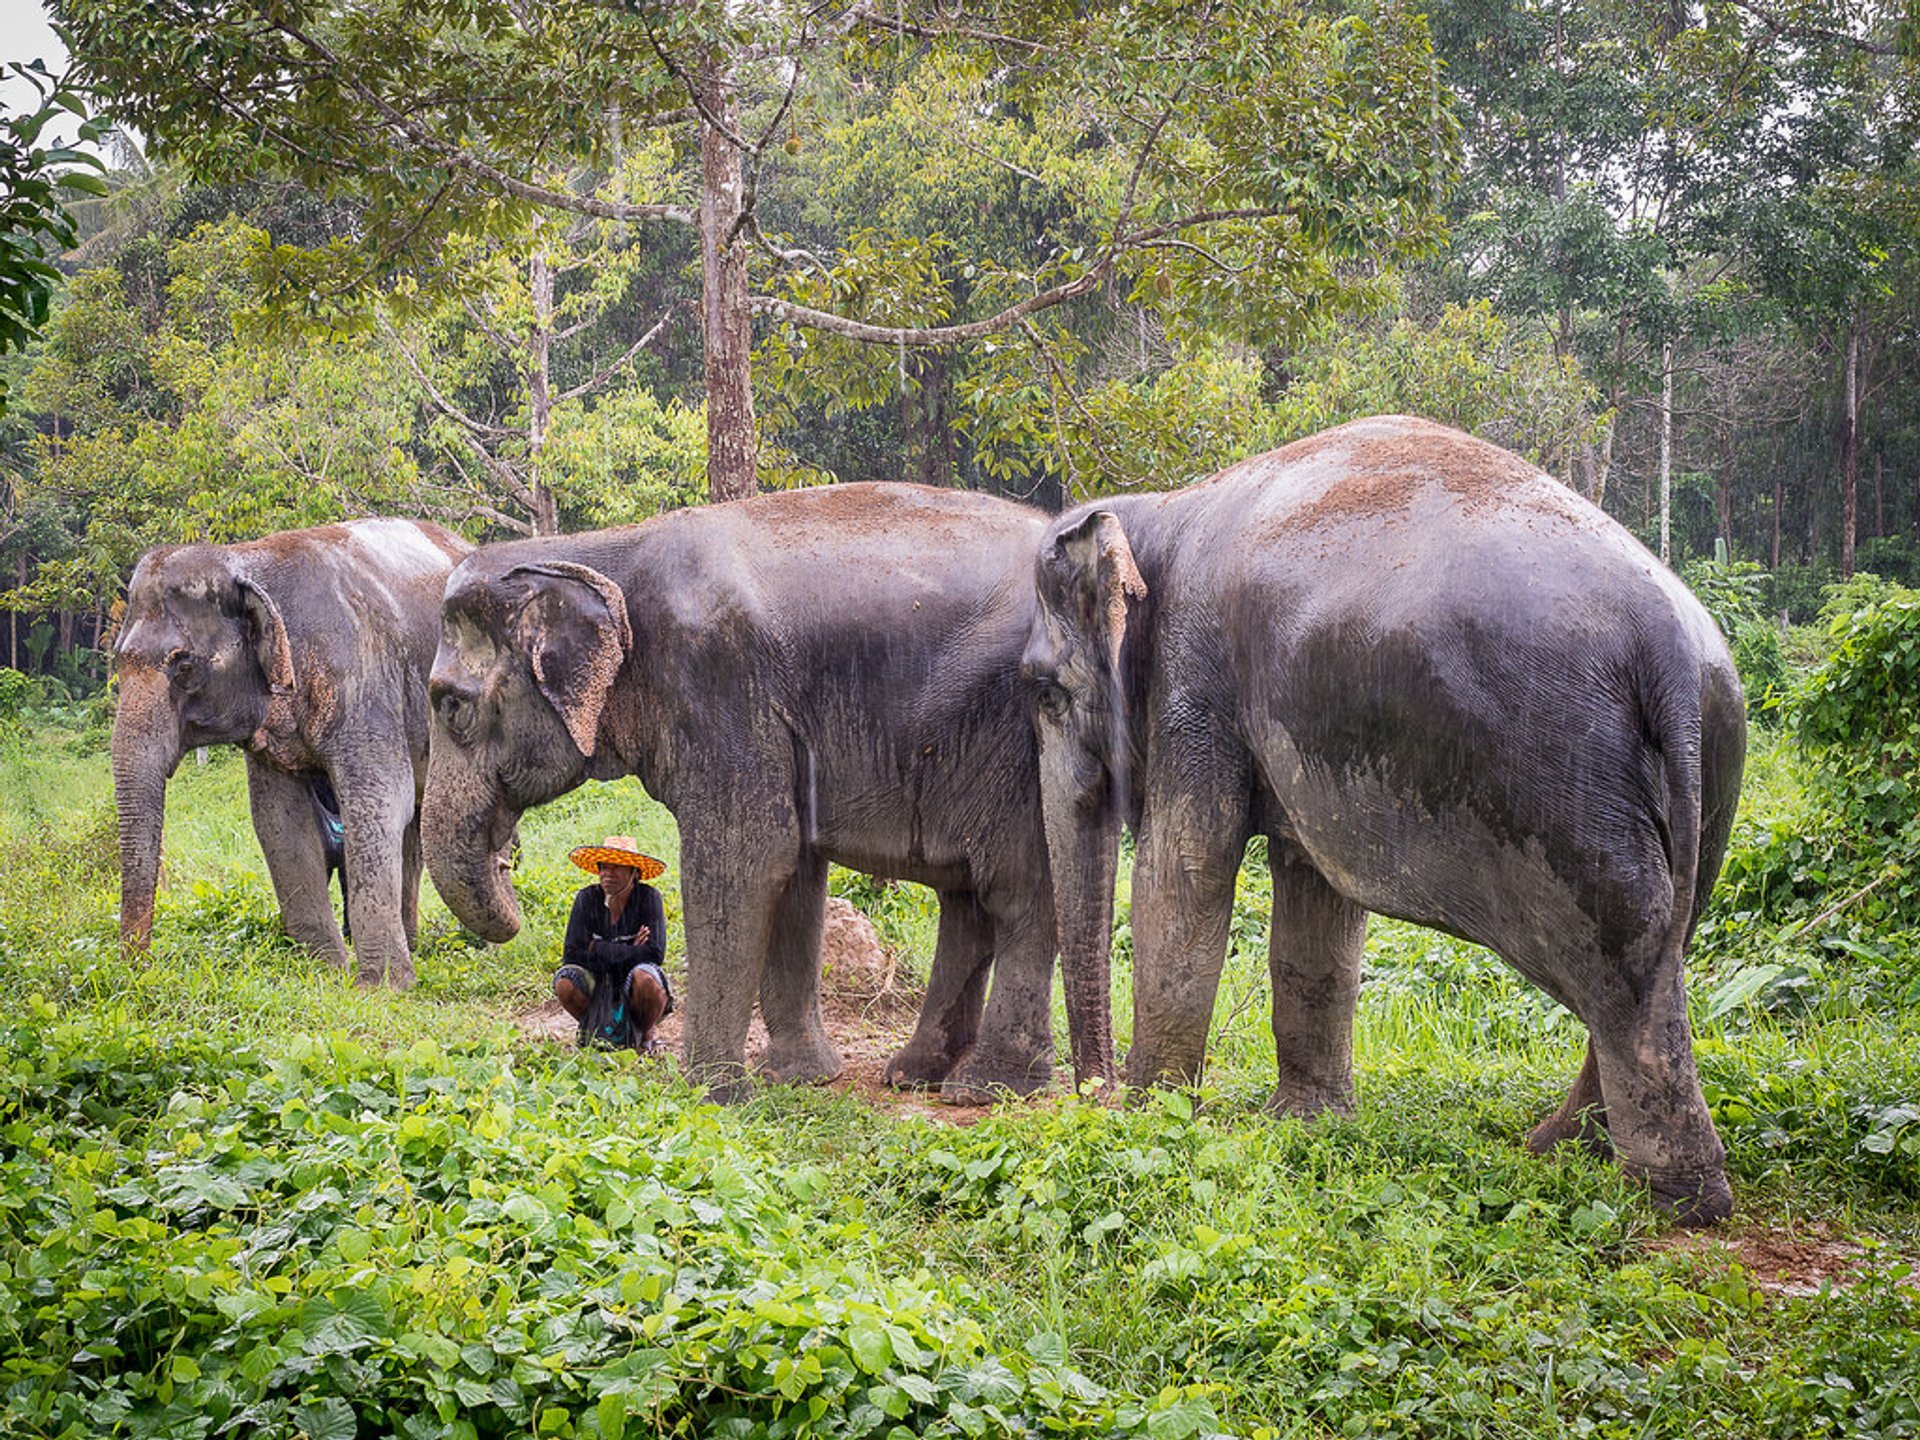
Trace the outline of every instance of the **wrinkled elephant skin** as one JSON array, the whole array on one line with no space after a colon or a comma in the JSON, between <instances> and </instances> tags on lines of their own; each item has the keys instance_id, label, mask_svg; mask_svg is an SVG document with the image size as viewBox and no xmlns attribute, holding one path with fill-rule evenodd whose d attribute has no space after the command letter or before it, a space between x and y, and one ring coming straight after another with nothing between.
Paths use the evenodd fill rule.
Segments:
<instances>
[{"instance_id":1,"label":"wrinkled elephant skin","mask_svg":"<svg viewBox=\"0 0 1920 1440\"><path fill-rule=\"evenodd\" d=\"M677 819L687 968L684 1041L687 1069L723 1099L745 1092L745 1038L756 997L769 1035L762 1075L787 1082L831 1079L842 1066L818 1012L819 950L828 863L932 886L940 900L939 934L927 998L916 1032L886 1071L892 1084L935 1086L957 1101L1039 1089L1051 1076L1050 998L1055 932L1029 703L1016 666L1034 617L1030 562L1047 517L985 496L899 485L855 484L775 494L666 515L629 529L489 546L459 566L449 585L431 686L435 729L423 821L434 884L465 925L495 939L515 932L520 919L505 859L518 815L590 779L634 775Z\"/></svg>"},{"instance_id":2,"label":"wrinkled elephant skin","mask_svg":"<svg viewBox=\"0 0 1920 1440\"><path fill-rule=\"evenodd\" d=\"M1603 1141L1682 1219L1712 1222L1731 1210L1723 1154L1695 1074L1682 971L1684 947L1723 859L1745 756L1744 706L1735 669L1715 625L1686 589L1624 530L1553 479L1498 448L1426 421L1384 416L1331 430L1177 492L1084 505L1053 524L1035 569L1041 609L1022 663L1038 695L1048 835L1059 838L1124 818L1136 828L1133 1083L1195 1080L1202 1065L1241 857L1251 835L1268 836L1274 886L1271 950L1279 1111L1308 1114L1351 1105L1351 1031L1369 911L1428 925L1491 948L1589 1027L1589 1059L1567 1103L1532 1139ZM1062 914L1100 902L1100 875L1082 883L1056 863Z\"/></svg>"},{"instance_id":3,"label":"wrinkled elephant skin","mask_svg":"<svg viewBox=\"0 0 1920 1440\"><path fill-rule=\"evenodd\" d=\"M149 942L159 868L167 781L188 748L233 743L246 752L251 813L288 935L344 966L348 957L328 892L327 839L315 818L314 777L327 776L339 805L347 860L344 888L361 983L409 986L420 867L417 812L425 777L428 722L426 679L437 638L440 599L452 565L472 547L439 527L398 520L363 520L271 535L245 544L160 547L144 556L135 570L115 654L119 693L112 747L122 873L121 932L128 949Z\"/></svg>"}]
</instances>

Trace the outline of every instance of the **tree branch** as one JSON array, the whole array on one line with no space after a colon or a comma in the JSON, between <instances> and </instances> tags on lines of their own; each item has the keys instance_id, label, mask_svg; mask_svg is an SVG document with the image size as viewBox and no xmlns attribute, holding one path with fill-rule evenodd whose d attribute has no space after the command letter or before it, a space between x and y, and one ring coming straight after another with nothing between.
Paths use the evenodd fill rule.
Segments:
<instances>
[{"instance_id":1,"label":"tree branch","mask_svg":"<svg viewBox=\"0 0 1920 1440\"><path fill-rule=\"evenodd\" d=\"M376 314L376 322L384 335L392 342L407 369L425 393L432 407L445 417L477 436L484 435L502 439L517 432L477 419L442 395L419 363L417 358L387 320L384 314Z\"/></svg>"},{"instance_id":2,"label":"tree branch","mask_svg":"<svg viewBox=\"0 0 1920 1440\"><path fill-rule=\"evenodd\" d=\"M496 164L438 136L366 86L326 45L290 24L278 23L275 28L329 66L331 76L385 119L393 128L456 168L489 182L519 199L554 208L620 221L665 219L688 225L698 224L694 211L670 204L636 205L606 201L524 181Z\"/></svg>"},{"instance_id":3,"label":"tree branch","mask_svg":"<svg viewBox=\"0 0 1920 1440\"><path fill-rule=\"evenodd\" d=\"M1826 27L1802 24L1785 20L1754 0L1728 0L1734 7L1747 13L1762 24L1772 35L1782 38L1833 42L1867 54L1884 57L1893 57L1901 54L1897 46L1877 42Z\"/></svg>"},{"instance_id":4,"label":"tree branch","mask_svg":"<svg viewBox=\"0 0 1920 1440\"><path fill-rule=\"evenodd\" d=\"M864 343L931 348L961 344L1000 332L1035 314L1089 293L1106 280L1121 254L1146 247L1180 231L1233 219L1273 219L1287 212L1272 208L1244 209L1200 212L1116 238L1082 275L1021 301L986 319L956 325L922 328L880 326L853 320L778 297L755 296L751 302L753 310Z\"/></svg>"},{"instance_id":5,"label":"tree branch","mask_svg":"<svg viewBox=\"0 0 1920 1440\"><path fill-rule=\"evenodd\" d=\"M856 6L850 14L861 25L899 35L925 39L958 38L1022 50L1037 55L1054 53L1055 47L1042 42L1026 40L996 32L978 30L958 25L930 26L909 22L902 16L891 16L878 13L864 6Z\"/></svg>"},{"instance_id":6,"label":"tree branch","mask_svg":"<svg viewBox=\"0 0 1920 1440\"><path fill-rule=\"evenodd\" d=\"M553 397L555 404L573 399L596 390L630 362L662 332L678 306L672 304L653 325L620 356L586 381Z\"/></svg>"}]
</instances>

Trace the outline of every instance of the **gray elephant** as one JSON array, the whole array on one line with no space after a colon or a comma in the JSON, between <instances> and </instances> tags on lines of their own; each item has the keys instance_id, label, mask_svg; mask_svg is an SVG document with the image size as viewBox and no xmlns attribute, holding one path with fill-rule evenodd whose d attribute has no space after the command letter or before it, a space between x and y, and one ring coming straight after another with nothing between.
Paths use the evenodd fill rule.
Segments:
<instances>
[{"instance_id":1,"label":"gray elephant","mask_svg":"<svg viewBox=\"0 0 1920 1440\"><path fill-rule=\"evenodd\" d=\"M685 1064L722 1099L743 1092L745 1040L756 993L770 1041L761 1072L780 1081L828 1080L841 1066L818 1015L819 948L828 862L930 885L941 902L936 952L919 1026L885 1073L894 1085L939 1085L950 1100L1035 1090L1051 1078L1050 999L1055 932L1030 706L1017 666L1033 618L1032 559L1047 517L991 497L899 485L856 484L782 493L670 514L629 529L488 546L461 564L449 584L433 679L434 737L423 819L432 877L454 914L486 939L507 939L520 923L505 856L518 815L589 780L635 775L678 821L686 953Z\"/></svg>"},{"instance_id":2,"label":"gray elephant","mask_svg":"<svg viewBox=\"0 0 1920 1440\"><path fill-rule=\"evenodd\" d=\"M1351 1035L1368 911L1424 924L1491 948L1589 1027L1588 1059L1565 1106L1533 1134L1536 1149L1570 1138L1606 1146L1683 1219L1709 1222L1731 1211L1723 1154L1695 1073L1682 970L1683 951L1723 858L1741 781L1746 732L1740 682L1719 631L1688 591L1621 528L1558 482L1501 449L1428 421L1383 416L1333 429L1179 491L1080 506L1052 526L1035 567L1041 611L1022 663L1038 703L1046 813L1065 930L1111 902L1106 873L1076 869L1077 833L1122 811L1136 832L1134 1034L1127 1079L1138 1084L1198 1077L1224 953L1237 869L1250 836L1268 836L1274 891L1270 960L1278 1076L1270 1108L1303 1115L1351 1105ZM1075 1012L1069 1022L1097 1034L1107 1017ZM1069 993L1103 994L1104 972Z\"/></svg>"},{"instance_id":3,"label":"gray elephant","mask_svg":"<svg viewBox=\"0 0 1920 1440\"><path fill-rule=\"evenodd\" d=\"M375 518L282 533L240 544L159 547L144 556L134 572L115 655L120 694L111 745L122 874L121 934L130 949L149 942L160 860L166 784L187 748L232 743L245 749L252 817L289 936L340 964L348 959L328 890L328 838L316 818L317 782L324 778L337 798L346 856L343 883L361 984L411 985L420 865L417 811L425 776L428 727L426 679L437 638L440 600L448 574L471 545L435 525Z\"/></svg>"}]
</instances>

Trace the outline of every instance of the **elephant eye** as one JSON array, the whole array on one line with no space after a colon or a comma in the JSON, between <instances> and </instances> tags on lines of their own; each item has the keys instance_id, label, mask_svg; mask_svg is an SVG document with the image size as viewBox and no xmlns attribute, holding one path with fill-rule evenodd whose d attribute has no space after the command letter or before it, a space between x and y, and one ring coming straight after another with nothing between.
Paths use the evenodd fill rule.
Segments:
<instances>
[{"instance_id":1,"label":"elephant eye","mask_svg":"<svg viewBox=\"0 0 1920 1440\"><path fill-rule=\"evenodd\" d=\"M477 708L472 698L452 689L440 689L433 697L435 706L444 725L455 740L465 743L471 736Z\"/></svg>"},{"instance_id":2,"label":"elephant eye","mask_svg":"<svg viewBox=\"0 0 1920 1440\"><path fill-rule=\"evenodd\" d=\"M1059 683L1057 679L1048 678L1041 681L1038 687L1038 703L1042 711L1050 717L1057 719L1065 715L1071 704L1070 694Z\"/></svg>"},{"instance_id":3,"label":"elephant eye","mask_svg":"<svg viewBox=\"0 0 1920 1440\"><path fill-rule=\"evenodd\" d=\"M184 693L192 693L203 687L207 678L206 663L199 657L183 650L176 650L168 657L167 668L172 685Z\"/></svg>"}]
</instances>

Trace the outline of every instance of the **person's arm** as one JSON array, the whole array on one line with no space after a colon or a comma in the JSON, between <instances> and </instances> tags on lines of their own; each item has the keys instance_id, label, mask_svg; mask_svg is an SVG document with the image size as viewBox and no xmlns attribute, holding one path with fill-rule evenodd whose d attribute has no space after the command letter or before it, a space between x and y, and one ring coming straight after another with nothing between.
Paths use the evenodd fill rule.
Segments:
<instances>
[{"instance_id":1,"label":"person's arm","mask_svg":"<svg viewBox=\"0 0 1920 1440\"><path fill-rule=\"evenodd\" d=\"M663 903L659 892L650 885L637 883L629 900L628 918L634 919L634 934L644 928L647 932L646 938L638 943L607 939L597 942L594 948L596 954L614 965L625 967L640 963L661 964L664 959L666 931Z\"/></svg>"},{"instance_id":2,"label":"person's arm","mask_svg":"<svg viewBox=\"0 0 1920 1440\"><path fill-rule=\"evenodd\" d=\"M563 943L563 963L581 966L590 970L595 969L593 953L595 908L593 901L598 892L597 887L589 886L578 892L572 908Z\"/></svg>"}]
</instances>

